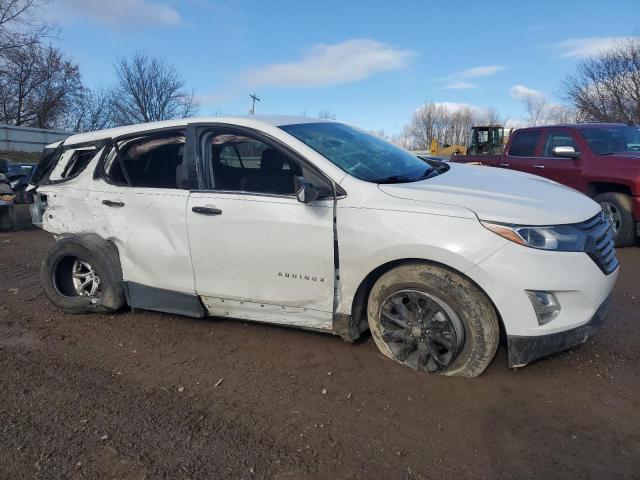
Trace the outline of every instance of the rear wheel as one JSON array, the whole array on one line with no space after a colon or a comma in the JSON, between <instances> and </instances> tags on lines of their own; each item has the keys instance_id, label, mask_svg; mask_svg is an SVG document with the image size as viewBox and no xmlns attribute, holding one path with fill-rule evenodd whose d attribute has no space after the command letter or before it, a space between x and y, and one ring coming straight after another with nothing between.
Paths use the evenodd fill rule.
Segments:
<instances>
[{"instance_id":1,"label":"rear wheel","mask_svg":"<svg viewBox=\"0 0 640 480\"><path fill-rule=\"evenodd\" d=\"M122 275L116 246L95 235L64 237L51 247L41 268L41 279L44 291L52 302L68 313L107 312L117 310L125 303L122 285Z\"/></svg>"},{"instance_id":2,"label":"rear wheel","mask_svg":"<svg viewBox=\"0 0 640 480\"><path fill-rule=\"evenodd\" d=\"M629 196L621 193L610 192L596 196L594 200L600 204L605 214L608 217L615 232L616 246L621 247L633 246L635 243L635 223L632 211L632 201Z\"/></svg>"},{"instance_id":3,"label":"rear wheel","mask_svg":"<svg viewBox=\"0 0 640 480\"><path fill-rule=\"evenodd\" d=\"M416 370L453 376L476 377L484 371L495 355L499 337L499 330L496 312L488 298L469 280L449 270L429 264L407 264L395 268L384 274L373 286L368 303L368 319L373 338L380 351L386 356Z\"/></svg>"}]
</instances>

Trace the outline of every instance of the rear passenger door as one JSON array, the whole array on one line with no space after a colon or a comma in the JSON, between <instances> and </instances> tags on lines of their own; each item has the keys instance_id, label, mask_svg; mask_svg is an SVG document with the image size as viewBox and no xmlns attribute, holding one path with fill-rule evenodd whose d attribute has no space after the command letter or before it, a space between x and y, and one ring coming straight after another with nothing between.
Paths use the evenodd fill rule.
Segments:
<instances>
[{"instance_id":1,"label":"rear passenger door","mask_svg":"<svg viewBox=\"0 0 640 480\"><path fill-rule=\"evenodd\" d=\"M505 168L521 171L537 175L543 175L539 154L542 135L542 129L528 129L524 130L516 131L507 151L502 157L499 166Z\"/></svg>"},{"instance_id":2,"label":"rear passenger door","mask_svg":"<svg viewBox=\"0 0 640 480\"><path fill-rule=\"evenodd\" d=\"M92 200L98 232L102 237L112 240L118 247L125 281L141 286L181 293L194 293L194 282L187 233L185 212L190 191L178 183L178 174L183 163L185 140L185 132L181 130L170 130L115 139L96 169L96 180L87 195Z\"/></svg>"},{"instance_id":3,"label":"rear passenger door","mask_svg":"<svg viewBox=\"0 0 640 480\"><path fill-rule=\"evenodd\" d=\"M580 148L571 130L559 128L550 128L545 130L541 157L539 163L543 171L540 175L579 190L581 177L581 159L565 158L552 155L554 147L573 147L576 152L580 152Z\"/></svg>"}]
</instances>

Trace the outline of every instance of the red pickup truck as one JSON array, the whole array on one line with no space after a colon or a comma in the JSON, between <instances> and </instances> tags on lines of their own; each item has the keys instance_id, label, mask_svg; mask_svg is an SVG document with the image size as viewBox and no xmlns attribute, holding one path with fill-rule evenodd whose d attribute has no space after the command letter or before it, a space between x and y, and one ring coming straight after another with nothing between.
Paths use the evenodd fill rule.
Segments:
<instances>
[{"instance_id":1,"label":"red pickup truck","mask_svg":"<svg viewBox=\"0 0 640 480\"><path fill-rule=\"evenodd\" d=\"M632 246L640 234L640 128L620 124L586 123L583 124L533 127L518 129L511 135L503 153L496 153L497 146L472 144L482 137L473 136L469 152L483 152L464 155L453 155L450 162L473 163L517 170L545 177L579 190L598 202L609 217L616 232L616 246Z\"/></svg>"}]
</instances>

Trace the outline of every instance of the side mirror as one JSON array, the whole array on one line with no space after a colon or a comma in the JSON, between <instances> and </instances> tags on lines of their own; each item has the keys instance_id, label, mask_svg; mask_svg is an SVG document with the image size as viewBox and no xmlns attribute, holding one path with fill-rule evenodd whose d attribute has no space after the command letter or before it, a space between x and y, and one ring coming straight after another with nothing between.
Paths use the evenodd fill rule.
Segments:
<instances>
[{"instance_id":1,"label":"side mirror","mask_svg":"<svg viewBox=\"0 0 640 480\"><path fill-rule=\"evenodd\" d=\"M294 183L296 194L297 199L302 203L309 203L317 199L320 192L309 182L304 179L304 177L294 177Z\"/></svg>"},{"instance_id":2,"label":"side mirror","mask_svg":"<svg viewBox=\"0 0 640 480\"><path fill-rule=\"evenodd\" d=\"M576 159L581 157L581 153L576 151L573 146L557 146L553 148L552 152L554 156L559 157Z\"/></svg>"}]
</instances>

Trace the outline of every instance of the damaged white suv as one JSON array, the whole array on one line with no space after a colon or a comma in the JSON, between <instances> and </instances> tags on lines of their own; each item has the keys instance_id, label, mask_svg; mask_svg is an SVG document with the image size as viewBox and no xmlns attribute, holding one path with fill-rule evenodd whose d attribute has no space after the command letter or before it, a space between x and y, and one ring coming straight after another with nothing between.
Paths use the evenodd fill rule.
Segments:
<instances>
[{"instance_id":1,"label":"damaged white suv","mask_svg":"<svg viewBox=\"0 0 640 480\"><path fill-rule=\"evenodd\" d=\"M381 353L412 368L449 375L476 377L491 363L501 336L507 343L510 366L520 366L542 356L580 344L606 316L618 270L611 227L597 204L578 192L542 178L516 172L421 160L408 152L357 129L333 121L288 117L252 117L173 120L76 135L50 149L33 176L47 202L43 226L57 237L42 266L42 284L51 301L69 313L113 311L124 306L201 317L208 315L288 325L331 333L353 342L368 327Z\"/></svg>"}]
</instances>

